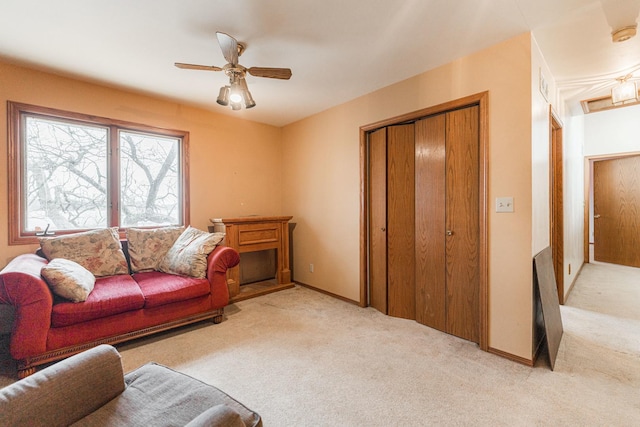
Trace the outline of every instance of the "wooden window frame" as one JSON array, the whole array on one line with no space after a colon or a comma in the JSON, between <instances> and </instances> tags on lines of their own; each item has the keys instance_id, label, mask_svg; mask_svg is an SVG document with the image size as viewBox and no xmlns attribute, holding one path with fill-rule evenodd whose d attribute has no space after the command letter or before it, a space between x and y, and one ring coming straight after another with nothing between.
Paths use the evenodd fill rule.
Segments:
<instances>
[{"instance_id":1,"label":"wooden window frame","mask_svg":"<svg viewBox=\"0 0 640 427\"><path fill-rule=\"evenodd\" d=\"M187 226L190 222L189 167L189 132L162 128L102 117L9 101L7 105L8 152L8 229L9 245L37 244L39 240L34 232L25 231L23 186L25 169L23 159L23 132L22 125L24 115L37 116L47 119L72 122L109 128L109 143L111 147L118 147L119 131L130 131L180 139L179 162L180 169L179 202L181 206L181 225ZM119 171L119 157L114 155L114 161L109 162L108 197L112 202L108 214L108 226L120 226ZM56 231L56 236L78 232L83 230ZM125 228L120 228L120 236L124 238Z\"/></svg>"}]
</instances>

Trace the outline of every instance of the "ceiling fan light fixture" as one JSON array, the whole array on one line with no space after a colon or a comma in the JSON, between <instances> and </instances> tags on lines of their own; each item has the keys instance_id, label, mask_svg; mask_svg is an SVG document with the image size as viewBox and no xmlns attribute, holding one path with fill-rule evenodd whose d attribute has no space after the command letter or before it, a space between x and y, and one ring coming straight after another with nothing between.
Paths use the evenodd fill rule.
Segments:
<instances>
[{"instance_id":1,"label":"ceiling fan light fixture","mask_svg":"<svg viewBox=\"0 0 640 427\"><path fill-rule=\"evenodd\" d=\"M233 73L230 77L230 92L229 99L232 104L239 104L243 101L241 84L238 82L242 80L237 74Z\"/></svg>"},{"instance_id":2,"label":"ceiling fan light fixture","mask_svg":"<svg viewBox=\"0 0 640 427\"><path fill-rule=\"evenodd\" d=\"M252 108L256 106L256 103L252 97L251 93L249 91L248 86L245 79L243 77L240 81L240 85L242 92L242 96L244 101L245 107L246 109Z\"/></svg>"},{"instance_id":3,"label":"ceiling fan light fixture","mask_svg":"<svg viewBox=\"0 0 640 427\"><path fill-rule=\"evenodd\" d=\"M620 84L612 88L611 93L612 100L613 104L621 103L633 100L636 101L638 100L638 90L636 82L630 82L623 79Z\"/></svg>"},{"instance_id":4,"label":"ceiling fan light fixture","mask_svg":"<svg viewBox=\"0 0 640 427\"><path fill-rule=\"evenodd\" d=\"M233 104L238 103L236 104L240 104L241 103L243 99L241 94L238 92L232 92L229 98L230 102Z\"/></svg>"},{"instance_id":5,"label":"ceiling fan light fixture","mask_svg":"<svg viewBox=\"0 0 640 427\"><path fill-rule=\"evenodd\" d=\"M637 23L636 25L628 26L618 29L612 32L612 41L616 43L623 42L635 36L637 31Z\"/></svg>"},{"instance_id":6,"label":"ceiling fan light fixture","mask_svg":"<svg viewBox=\"0 0 640 427\"><path fill-rule=\"evenodd\" d=\"M217 103L223 106L227 106L229 104L230 92L230 87L228 86L224 86L220 88L220 90L219 95L217 99Z\"/></svg>"},{"instance_id":7,"label":"ceiling fan light fixture","mask_svg":"<svg viewBox=\"0 0 640 427\"><path fill-rule=\"evenodd\" d=\"M252 97L249 91L248 90L244 92L245 106L246 109L252 108L256 106L256 103Z\"/></svg>"},{"instance_id":8,"label":"ceiling fan light fixture","mask_svg":"<svg viewBox=\"0 0 640 427\"><path fill-rule=\"evenodd\" d=\"M229 106L234 110L240 110L243 106L248 109L257 105L248 89L245 77L247 72L252 76L276 79L287 80L291 78L292 73L289 68L257 67L246 68L238 63L238 57L243 53L246 48L245 44L239 42L234 38L227 34L222 32L216 32L218 43L225 59L227 60L227 64L223 67L183 63L179 62L173 63L177 67L183 69L214 71L223 71L229 78L229 84L221 87L217 100L217 103L223 106Z\"/></svg>"}]
</instances>

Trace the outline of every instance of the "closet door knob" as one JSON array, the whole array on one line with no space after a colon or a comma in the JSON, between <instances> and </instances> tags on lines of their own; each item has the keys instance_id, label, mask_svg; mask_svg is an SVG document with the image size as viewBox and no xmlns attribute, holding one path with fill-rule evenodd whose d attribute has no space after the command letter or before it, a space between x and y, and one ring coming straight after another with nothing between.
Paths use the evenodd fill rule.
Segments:
<instances>
[{"instance_id":1,"label":"closet door knob","mask_svg":"<svg viewBox=\"0 0 640 427\"><path fill-rule=\"evenodd\" d=\"M386 230L386 228L382 227L381 230L383 232L387 231Z\"/></svg>"},{"instance_id":2,"label":"closet door knob","mask_svg":"<svg viewBox=\"0 0 640 427\"><path fill-rule=\"evenodd\" d=\"M449 230L447 230L446 233L447 236L452 236L454 234L453 231Z\"/></svg>"}]
</instances>

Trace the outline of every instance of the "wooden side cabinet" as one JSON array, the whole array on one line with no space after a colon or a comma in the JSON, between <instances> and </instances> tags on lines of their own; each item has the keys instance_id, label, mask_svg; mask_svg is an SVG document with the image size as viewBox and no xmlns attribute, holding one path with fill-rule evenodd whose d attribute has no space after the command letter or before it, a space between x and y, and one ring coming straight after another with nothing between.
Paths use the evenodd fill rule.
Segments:
<instances>
[{"instance_id":1,"label":"wooden side cabinet","mask_svg":"<svg viewBox=\"0 0 640 427\"><path fill-rule=\"evenodd\" d=\"M293 216L279 216L275 217L257 216L212 219L214 231L226 232L226 245L235 249L240 253L252 252L272 249L276 249L276 264L275 281L267 281L240 286L240 272L241 264L227 271L227 279L231 301L237 301L295 286L291 280L289 244L289 222Z\"/></svg>"}]
</instances>

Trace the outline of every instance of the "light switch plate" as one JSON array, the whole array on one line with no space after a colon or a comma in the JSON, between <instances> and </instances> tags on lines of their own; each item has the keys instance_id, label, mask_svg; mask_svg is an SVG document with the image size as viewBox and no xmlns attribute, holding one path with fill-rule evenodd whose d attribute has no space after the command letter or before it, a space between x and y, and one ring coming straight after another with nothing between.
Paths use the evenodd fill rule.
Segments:
<instances>
[{"instance_id":1,"label":"light switch plate","mask_svg":"<svg viewBox=\"0 0 640 427\"><path fill-rule=\"evenodd\" d=\"M500 197L496 198L496 212L514 212L514 202L513 197Z\"/></svg>"}]
</instances>

